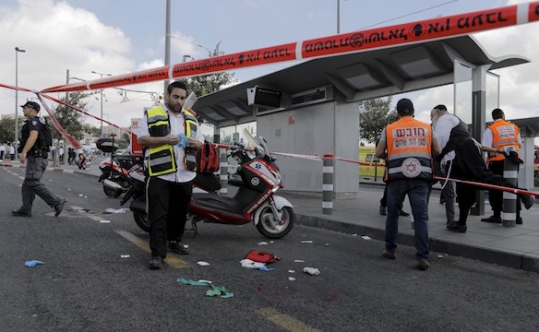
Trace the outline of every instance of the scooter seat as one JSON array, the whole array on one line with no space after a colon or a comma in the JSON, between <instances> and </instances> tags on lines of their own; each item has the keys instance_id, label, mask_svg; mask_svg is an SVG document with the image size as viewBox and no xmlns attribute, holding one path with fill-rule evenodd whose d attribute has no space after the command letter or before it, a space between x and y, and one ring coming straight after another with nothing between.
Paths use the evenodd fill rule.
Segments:
<instances>
[{"instance_id":1,"label":"scooter seat","mask_svg":"<svg viewBox=\"0 0 539 332\"><path fill-rule=\"evenodd\" d=\"M232 197L220 196L215 193L193 193L192 197L191 204L207 209L212 210L217 210L234 214L238 214L238 211L242 211L244 209L238 207L238 202Z\"/></svg>"}]
</instances>

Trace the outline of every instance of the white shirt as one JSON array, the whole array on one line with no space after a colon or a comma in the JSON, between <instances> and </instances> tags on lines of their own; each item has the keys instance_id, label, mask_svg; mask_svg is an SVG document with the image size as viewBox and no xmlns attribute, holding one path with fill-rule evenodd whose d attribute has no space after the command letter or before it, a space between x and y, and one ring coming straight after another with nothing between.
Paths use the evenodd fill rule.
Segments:
<instances>
[{"instance_id":1,"label":"white shirt","mask_svg":"<svg viewBox=\"0 0 539 332\"><path fill-rule=\"evenodd\" d=\"M455 127L460 124L460 119L454 115L448 113L439 117L434 127L433 126L434 131L442 149L444 149L448 142L450 137L451 130Z\"/></svg>"},{"instance_id":2,"label":"white shirt","mask_svg":"<svg viewBox=\"0 0 539 332\"><path fill-rule=\"evenodd\" d=\"M460 119L456 116L452 114L447 113L439 117L434 127L433 126L434 133L440 144L442 151L448 143L450 136L451 130L455 127L460 124ZM446 162L454 159L456 155L454 150L449 152L442 158L441 163L444 166Z\"/></svg>"},{"instance_id":3,"label":"white shirt","mask_svg":"<svg viewBox=\"0 0 539 332\"><path fill-rule=\"evenodd\" d=\"M197 176L195 172L186 170L184 163L185 149L176 145L173 147L176 158L177 168L176 173L167 174L158 176L160 178L167 181L184 183L193 180ZM182 114L176 114L169 111L165 104L163 106L164 110L168 113L170 122L171 134L178 135L184 132L184 118ZM136 133L138 137L150 136L148 126L147 115L145 114L143 119L140 123L139 127ZM197 121L197 131L195 134L195 139L201 142L204 142L204 136ZM147 149L145 156L148 157L149 153L149 149ZM147 167L147 159L145 158L145 164Z\"/></svg>"}]
</instances>

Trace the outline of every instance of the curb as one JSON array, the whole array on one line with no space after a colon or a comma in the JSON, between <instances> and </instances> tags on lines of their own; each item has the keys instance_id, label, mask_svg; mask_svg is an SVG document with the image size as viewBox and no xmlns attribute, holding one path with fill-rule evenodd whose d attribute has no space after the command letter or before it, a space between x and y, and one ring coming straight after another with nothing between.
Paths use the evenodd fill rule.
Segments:
<instances>
[{"instance_id":1,"label":"curb","mask_svg":"<svg viewBox=\"0 0 539 332\"><path fill-rule=\"evenodd\" d=\"M461 257L478 260L484 262L517 269L533 272L539 272L539 258L529 256L525 254L498 250L486 247L476 246L472 246L461 243L452 242L445 239L441 239L434 237L429 237L429 250L432 252L438 252ZM385 231L381 229L360 225L352 224L333 219L310 215L300 214L296 214L296 220L297 224L306 226L325 229L349 234L366 235L373 239L383 241L385 240ZM413 247L415 242L414 236L409 234L399 233L397 244L404 245Z\"/></svg>"}]
</instances>

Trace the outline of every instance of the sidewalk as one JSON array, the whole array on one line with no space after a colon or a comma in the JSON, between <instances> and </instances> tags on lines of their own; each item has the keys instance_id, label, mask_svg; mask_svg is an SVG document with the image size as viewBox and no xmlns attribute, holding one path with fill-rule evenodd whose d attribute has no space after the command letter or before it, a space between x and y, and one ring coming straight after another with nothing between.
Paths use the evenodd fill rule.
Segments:
<instances>
[{"instance_id":1,"label":"sidewalk","mask_svg":"<svg viewBox=\"0 0 539 332\"><path fill-rule=\"evenodd\" d=\"M539 204L528 210L522 210L523 224L512 228L503 227L502 225L485 223L480 221L483 216L469 216L468 221L468 229L465 234L446 231L445 206L439 203L439 191L434 188L429 205L429 230L431 255L444 253L529 271L539 272ZM365 235L378 240L384 240L385 217L379 214L379 201L383 193L383 182L362 180L359 185L360 190L357 198L333 200L333 212L330 216L322 214L322 201L321 194L305 195L280 190L279 195L287 198L293 204L296 217L296 223L361 236ZM101 174L98 166L100 159L95 159L88 170L79 170L77 166L63 165L48 168L51 170L97 177ZM410 217L400 217L398 243L402 245L414 246L414 240ZM0 160L0 166L21 167L18 161ZM487 201L485 207L487 217L491 214L490 208ZM404 211L411 212L407 200L404 206ZM456 208L458 216L458 206Z\"/></svg>"}]
</instances>

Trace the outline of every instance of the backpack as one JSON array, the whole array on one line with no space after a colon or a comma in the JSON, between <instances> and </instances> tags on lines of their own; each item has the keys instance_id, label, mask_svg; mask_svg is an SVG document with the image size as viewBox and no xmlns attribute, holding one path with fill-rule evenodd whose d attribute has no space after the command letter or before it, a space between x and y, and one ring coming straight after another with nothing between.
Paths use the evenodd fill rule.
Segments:
<instances>
[{"instance_id":1,"label":"backpack","mask_svg":"<svg viewBox=\"0 0 539 332\"><path fill-rule=\"evenodd\" d=\"M202 173L213 173L219 170L219 153L217 148L212 144L206 141L204 141L202 149L197 153L197 172Z\"/></svg>"},{"instance_id":2,"label":"backpack","mask_svg":"<svg viewBox=\"0 0 539 332\"><path fill-rule=\"evenodd\" d=\"M39 140L39 144L41 152L42 151L48 152L50 151L50 147L53 145L51 128L50 127L46 119L47 118L43 118L42 117L43 121L40 121Z\"/></svg>"}]
</instances>

